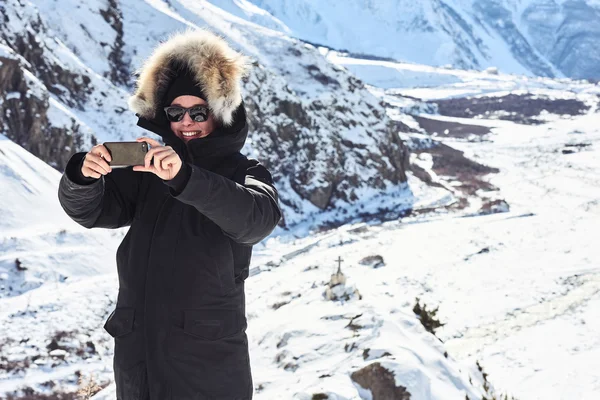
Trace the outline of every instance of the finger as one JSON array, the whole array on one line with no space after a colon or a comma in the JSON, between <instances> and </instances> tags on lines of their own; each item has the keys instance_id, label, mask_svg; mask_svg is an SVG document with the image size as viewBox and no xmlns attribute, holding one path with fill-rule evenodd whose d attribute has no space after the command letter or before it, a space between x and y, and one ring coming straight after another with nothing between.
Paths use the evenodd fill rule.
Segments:
<instances>
[{"instance_id":1,"label":"finger","mask_svg":"<svg viewBox=\"0 0 600 400\"><path fill-rule=\"evenodd\" d=\"M85 160L83 164L86 167L101 173L103 174L107 174L112 171L112 168L106 164L107 163L98 156L94 156L89 159L90 160ZM97 158L92 158L95 157Z\"/></svg>"},{"instance_id":2,"label":"finger","mask_svg":"<svg viewBox=\"0 0 600 400\"><path fill-rule=\"evenodd\" d=\"M90 152L90 153L95 154L105 159L109 162L112 161L112 158L109 151L108 150L103 144L99 144L99 145L94 146Z\"/></svg>"},{"instance_id":3,"label":"finger","mask_svg":"<svg viewBox=\"0 0 600 400\"><path fill-rule=\"evenodd\" d=\"M89 168L93 171L94 171L103 175L107 175L110 171L105 170L102 166L94 163L92 163L87 167Z\"/></svg>"},{"instance_id":4,"label":"finger","mask_svg":"<svg viewBox=\"0 0 600 400\"><path fill-rule=\"evenodd\" d=\"M154 158L154 162L153 164L159 173L161 173L165 171L165 169L162 163L162 161L168 154L167 150L159 153L155 154Z\"/></svg>"},{"instance_id":5,"label":"finger","mask_svg":"<svg viewBox=\"0 0 600 400\"><path fill-rule=\"evenodd\" d=\"M164 169L169 169L173 167L178 161L178 155L175 153L171 153L173 154L170 154L162 160L162 165Z\"/></svg>"},{"instance_id":6,"label":"finger","mask_svg":"<svg viewBox=\"0 0 600 400\"><path fill-rule=\"evenodd\" d=\"M157 162L161 162L166 158L177 154L175 152L171 147L163 147L161 150L154 155L155 164L156 166ZM163 165L163 169L165 169L164 164Z\"/></svg>"},{"instance_id":7,"label":"finger","mask_svg":"<svg viewBox=\"0 0 600 400\"><path fill-rule=\"evenodd\" d=\"M153 149L156 150L151 154L151 158L155 159L154 160L152 164L156 166L159 164L161 159L175 151L173 149L169 147L162 146L158 148Z\"/></svg>"},{"instance_id":8,"label":"finger","mask_svg":"<svg viewBox=\"0 0 600 400\"><path fill-rule=\"evenodd\" d=\"M161 159L169 155L175 151L170 148L166 147L162 147L158 149L155 150L158 150L154 152L154 156L155 160L158 156Z\"/></svg>"},{"instance_id":9,"label":"finger","mask_svg":"<svg viewBox=\"0 0 600 400\"><path fill-rule=\"evenodd\" d=\"M112 171L112 169L108 163L102 158L98 155L89 152L84 161L84 165L88 165L86 166L91 167L94 165L97 165L103 169L106 173L108 173Z\"/></svg>"},{"instance_id":10,"label":"finger","mask_svg":"<svg viewBox=\"0 0 600 400\"><path fill-rule=\"evenodd\" d=\"M144 158L144 167L148 168L150 165L151 160L155 152L156 152L154 148L152 149L150 149L146 154Z\"/></svg>"},{"instance_id":11,"label":"finger","mask_svg":"<svg viewBox=\"0 0 600 400\"><path fill-rule=\"evenodd\" d=\"M105 158L99 157L101 156L92 155L90 159L90 161L99 165L105 170L108 172L112 172L112 168Z\"/></svg>"},{"instance_id":12,"label":"finger","mask_svg":"<svg viewBox=\"0 0 600 400\"><path fill-rule=\"evenodd\" d=\"M100 172L86 166L85 165L82 169L82 174L87 177L100 178L103 174Z\"/></svg>"},{"instance_id":13,"label":"finger","mask_svg":"<svg viewBox=\"0 0 600 400\"><path fill-rule=\"evenodd\" d=\"M102 175L86 167L83 167L81 173L82 171L82 175L89 178L95 178L98 179Z\"/></svg>"},{"instance_id":14,"label":"finger","mask_svg":"<svg viewBox=\"0 0 600 400\"><path fill-rule=\"evenodd\" d=\"M140 166L133 166L133 171L144 172L149 172L156 173L156 168L155 170L154 166L147 167L139 165Z\"/></svg>"},{"instance_id":15,"label":"finger","mask_svg":"<svg viewBox=\"0 0 600 400\"><path fill-rule=\"evenodd\" d=\"M86 154L86 160L90 159L99 164L105 164L105 167L111 168L110 167L106 160L110 160L110 155L104 146L100 147L94 147L90 152Z\"/></svg>"},{"instance_id":16,"label":"finger","mask_svg":"<svg viewBox=\"0 0 600 400\"><path fill-rule=\"evenodd\" d=\"M147 168L144 166L138 165L140 166L133 166L133 171L144 172L152 172L151 168Z\"/></svg>"},{"instance_id":17,"label":"finger","mask_svg":"<svg viewBox=\"0 0 600 400\"><path fill-rule=\"evenodd\" d=\"M165 158L170 154L168 153L163 151L162 153L158 153L158 154L154 156L154 164L159 172L163 172L169 169L169 167L164 163L163 162Z\"/></svg>"},{"instance_id":18,"label":"finger","mask_svg":"<svg viewBox=\"0 0 600 400\"><path fill-rule=\"evenodd\" d=\"M159 152L164 151L165 147L163 146L159 146L161 147L155 147L149 150L146 154L144 160L144 165L147 167L149 167L152 159L155 154Z\"/></svg>"}]
</instances>

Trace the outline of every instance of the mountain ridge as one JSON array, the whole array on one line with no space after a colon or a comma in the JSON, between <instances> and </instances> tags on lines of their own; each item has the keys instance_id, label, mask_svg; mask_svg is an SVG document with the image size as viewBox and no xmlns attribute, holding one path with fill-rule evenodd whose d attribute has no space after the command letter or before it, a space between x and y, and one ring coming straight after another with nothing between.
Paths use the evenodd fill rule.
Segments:
<instances>
[{"instance_id":1,"label":"mountain ridge","mask_svg":"<svg viewBox=\"0 0 600 400\"><path fill-rule=\"evenodd\" d=\"M368 0L353 0L345 3L344 9L314 0L287 1L269 0L212 0L211 2L242 18L301 39L339 49L345 49L357 54L366 54L406 62L436 66L450 65L455 68L483 70L494 66L503 72L552 77L568 77L578 79L600 79L600 4L593 0L524 0L428 0L416 3L408 0L387 0L374 3Z\"/></svg>"}]
</instances>

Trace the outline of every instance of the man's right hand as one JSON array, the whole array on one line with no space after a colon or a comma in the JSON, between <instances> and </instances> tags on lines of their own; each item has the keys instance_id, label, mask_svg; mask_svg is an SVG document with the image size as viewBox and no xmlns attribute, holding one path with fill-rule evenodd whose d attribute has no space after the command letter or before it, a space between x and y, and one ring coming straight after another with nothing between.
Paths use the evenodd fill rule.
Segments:
<instances>
[{"instance_id":1,"label":"man's right hand","mask_svg":"<svg viewBox=\"0 0 600 400\"><path fill-rule=\"evenodd\" d=\"M81 170L83 176L97 179L104 175L105 175L113 171L108 163L111 159L110 153L104 145L100 144L95 146L85 155Z\"/></svg>"}]
</instances>

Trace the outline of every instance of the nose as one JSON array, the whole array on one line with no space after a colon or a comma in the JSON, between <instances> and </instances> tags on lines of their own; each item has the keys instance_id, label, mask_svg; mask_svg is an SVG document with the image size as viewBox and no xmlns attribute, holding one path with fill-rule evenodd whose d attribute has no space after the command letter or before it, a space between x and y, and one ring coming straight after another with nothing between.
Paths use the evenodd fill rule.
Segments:
<instances>
[{"instance_id":1,"label":"nose","mask_svg":"<svg viewBox=\"0 0 600 400\"><path fill-rule=\"evenodd\" d=\"M184 115L183 120L182 118L182 123L187 126L192 125L194 122L190 116L188 112L187 111Z\"/></svg>"}]
</instances>

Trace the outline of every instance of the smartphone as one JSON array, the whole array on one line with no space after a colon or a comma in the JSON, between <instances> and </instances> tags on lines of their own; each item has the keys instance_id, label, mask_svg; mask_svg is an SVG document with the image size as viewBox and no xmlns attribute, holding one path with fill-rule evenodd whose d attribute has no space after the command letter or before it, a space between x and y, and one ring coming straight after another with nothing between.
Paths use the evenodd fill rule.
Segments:
<instances>
[{"instance_id":1,"label":"smartphone","mask_svg":"<svg viewBox=\"0 0 600 400\"><path fill-rule=\"evenodd\" d=\"M145 142L139 142L135 141L133 142L107 142L103 143L111 155L111 161L107 163L114 168L125 167L139 165L144 165L144 159L148 150L148 144Z\"/></svg>"}]
</instances>

